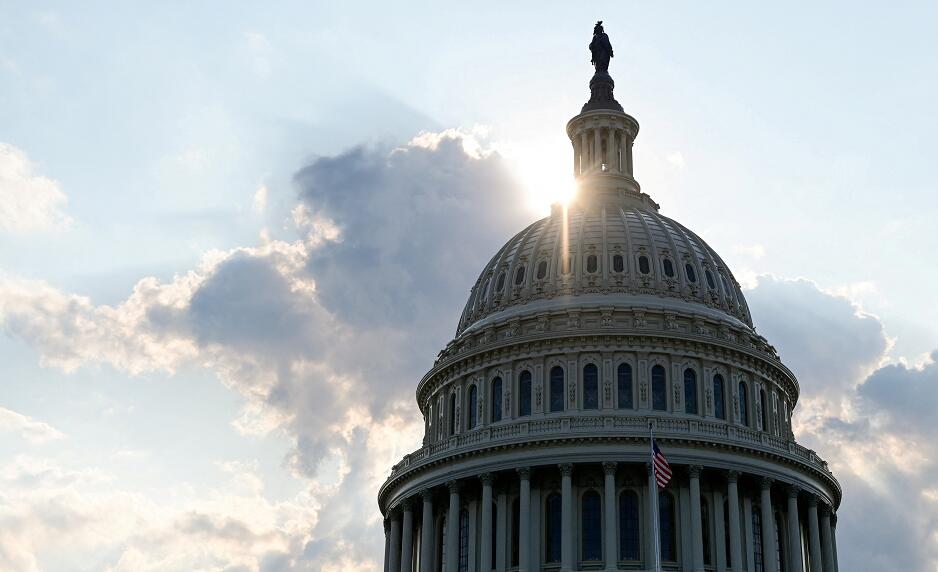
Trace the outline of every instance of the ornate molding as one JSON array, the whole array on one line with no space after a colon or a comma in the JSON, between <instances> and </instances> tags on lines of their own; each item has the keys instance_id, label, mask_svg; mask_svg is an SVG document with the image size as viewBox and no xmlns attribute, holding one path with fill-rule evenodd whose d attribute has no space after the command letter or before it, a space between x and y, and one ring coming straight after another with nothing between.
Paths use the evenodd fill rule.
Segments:
<instances>
[{"instance_id":1,"label":"ornate molding","mask_svg":"<svg viewBox=\"0 0 938 572\"><path fill-rule=\"evenodd\" d=\"M602 463L603 470L605 475L615 475L618 465L616 462L607 461Z\"/></svg>"},{"instance_id":2,"label":"ornate molding","mask_svg":"<svg viewBox=\"0 0 938 572\"><path fill-rule=\"evenodd\" d=\"M698 481L704 468L700 465L691 465L687 467L687 469L689 478L697 480Z\"/></svg>"},{"instance_id":3,"label":"ornate molding","mask_svg":"<svg viewBox=\"0 0 938 572\"><path fill-rule=\"evenodd\" d=\"M531 472L530 467L522 467L515 470L521 480L530 480Z\"/></svg>"},{"instance_id":4,"label":"ornate molding","mask_svg":"<svg viewBox=\"0 0 938 572\"><path fill-rule=\"evenodd\" d=\"M573 470L573 463L562 463L557 465L560 471L562 476L568 476L566 477L572 476Z\"/></svg>"},{"instance_id":5,"label":"ornate molding","mask_svg":"<svg viewBox=\"0 0 938 572\"><path fill-rule=\"evenodd\" d=\"M770 490L775 480L769 477L763 477L760 481L760 486L761 490Z\"/></svg>"},{"instance_id":6,"label":"ornate molding","mask_svg":"<svg viewBox=\"0 0 938 572\"><path fill-rule=\"evenodd\" d=\"M726 478L728 483L737 483L740 476L740 472L736 470L729 470L726 474Z\"/></svg>"}]
</instances>

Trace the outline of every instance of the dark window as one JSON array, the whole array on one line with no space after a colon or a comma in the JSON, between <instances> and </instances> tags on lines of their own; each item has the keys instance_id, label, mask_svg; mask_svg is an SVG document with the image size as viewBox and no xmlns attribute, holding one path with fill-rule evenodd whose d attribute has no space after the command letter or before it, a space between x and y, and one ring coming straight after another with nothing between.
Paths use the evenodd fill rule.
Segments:
<instances>
[{"instance_id":1,"label":"dark window","mask_svg":"<svg viewBox=\"0 0 938 572\"><path fill-rule=\"evenodd\" d=\"M586 269L588 273L595 273L598 268L598 261L597 256L593 255L589 255L587 258L587 267Z\"/></svg>"},{"instance_id":2,"label":"dark window","mask_svg":"<svg viewBox=\"0 0 938 572\"><path fill-rule=\"evenodd\" d=\"M649 274L650 270L650 267L648 259L646 256L640 256L638 260L639 264L639 269L642 274Z\"/></svg>"},{"instance_id":3,"label":"dark window","mask_svg":"<svg viewBox=\"0 0 938 572\"><path fill-rule=\"evenodd\" d=\"M550 376L550 411L553 412L564 411L564 372L561 366L556 366L551 369Z\"/></svg>"},{"instance_id":4,"label":"dark window","mask_svg":"<svg viewBox=\"0 0 938 572\"><path fill-rule=\"evenodd\" d=\"M601 500L599 494L594 489L585 493L582 498L582 560L587 561L593 561L602 560Z\"/></svg>"},{"instance_id":5,"label":"dark window","mask_svg":"<svg viewBox=\"0 0 938 572\"><path fill-rule=\"evenodd\" d=\"M638 496L634 491L624 491L619 498L619 532L620 560L640 560L640 530Z\"/></svg>"},{"instance_id":6,"label":"dark window","mask_svg":"<svg viewBox=\"0 0 938 572\"><path fill-rule=\"evenodd\" d=\"M674 269L673 264L670 259L663 259L663 268L664 272L667 277L674 277L675 273Z\"/></svg>"},{"instance_id":7,"label":"dark window","mask_svg":"<svg viewBox=\"0 0 938 572\"><path fill-rule=\"evenodd\" d=\"M768 424L768 418L769 412L767 406L766 392L762 389L760 389L761 421L762 419L762 430L768 432L769 429Z\"/></svg>"},{"instance_id":8,"label":"dark window","mask_svg":"<svg viewBox=\"0 0 938 572\"><path fill-rule=\"evenodd\" d=\"M447 529L446 518L445 516L441 519L440 528L437 537L437 542L436 546L445 547L436 551L437 559L437 563L436 570L442 570L445 562L446 531Z\"/></svg>"},{"instance_id":9,"label":"dark window","mask_svg":"<svg viewBox=\"0 0 938 572\"><path fill-rule=\"evenodd\" d=\"M519 379L519 416L527 416L531 414L532 374L526 370L521 373Z\"/></svg>"},{"instance_id":10,"label":"dark window","mask_svg":"<svg viewBox=\"0 0 938 572\"><path fill-rule=\"evenodd\" d=\"M583 405L584 409L598 409L599 403L598 370L597 366L593 364L588 364L584 367L583 374Z\"/></svg>"},{"instance_id":11,"label":"dark window","mask_svg":"<svg viewBox=\"0 0 938 572\"><path fill-rule=\"evenodd\" d=\"M503 272L501 273L500 273L497 279L496 286L496 292L500 292L503 290L505 281L505 273Z\"/></svg>"},{"instance_id":12,"label":"dark window","mask_svg":"<svg viewBox=\"0 0 938 572\"><path fill-rule=\"evenodd\" d=\"M523 283L525 275L525 266L519 266L516 272L515 276L514 285L520 285Z\"/></svg>"},{"instance_id":13,"label":"dark window","mask_svg":"<svg viewBox=\"0 0 938 572\"><path fill-rule=\"evenodd\" d=\"M685 266L685 273L689 282L696 283L697 281L696 273L694 268L689 262Z\"/></svg>"},{"instance_id":14,"label":"dark window","mask_svg":"<svg viewBox=\"0 0 938 572\"><path fill-rule=\"evenodd\" d=\"M511 515L512 519L511 526L511 566L518 566L519 562L519 550L520 528L520 498L515 498L512 504L512 511Z\"/></svg>"},{"instance_id":15,"label":"dark window","mask_svg":"<svg viewBox=\"0 0 938 572\"><path fill-rule=\"evenodd\" d=\"M469 540L469 515L467 510L463 509L460 513L459 528L459 543L458 566L459 572L468 572Z\"/></svg>"},{"instance_id":16,"label":"dark window","mask_svg":"<svg viewBox=\"0 0 938 572\"><path fill-rule=\"evenodd\" d=\"M712 564L711 549L710 529L709 522L710 520L708 503L702 499L701 502L701 516L702 536L703 552L704 564L708 566Z\"/></svg>"},{"instance_id":17,"label":"dark window","mask_svg":"<svg viewBox=\"0 0 938 572\"><path fill-rule=\"evenodd\" d=\"M672 562L676 561L676 537L674 507L674 500L672 495L667 492L660 492L658 497L659 503L659 523L660 545L660 556L662 560Z\"/></svg>"},{"instance_id":18,"label":"dark window","mask_svg":"<svg viewBox=\"0 0 938 572\"><path fill-rule=\"evenodd\" d=\"M562 523L562 510L561 497L558 493L553 493L546 498L545 509L545 559L546 563L559 563L561 559ZM493 556L495 552L494 548L496 545L493 541ZM493 558L493 569L495 567Z\"/></svg>"},{"instance_id":19,"label":"dark window","mask_svg":"<svg viewBox=\"0 0 938 572\"><path fill-rule=\"evenodd\" d=\"M714 412L717 419L726 419L725 410L725 397L724 380L721 375L718 374L713 377L714 404Z\"/></svg>"},{"instance_id":20,"label":"dark window","mask_svg":"<svg viewBox=\"0 0 938 572\"><path fill-rule=\"evenodd\" d=\"M539 280L545 278L547 273L548 264L546 260L543 260L539 262L537 269L537 273L536 275Z\"/></svg>"},{"instance_id":21,"label":"dark window","mask_svg":"<svg viewBox=\"0 0 938 572\"><path fill-rule=\"evenodd\" d=\"M491 393L491 418L492 422L496 422L502 420L502 380L499 376L492 380Z\"/></svg>"},{"instance_id":22,"label":"dark window","mask_svg":"<svg viewBox=\"0 0 938 572\"><path fill-rule=\"evenodd\" d=\"M664 411L667 410L667 389L665 368L660 365L655 365L652 369L651 375L652 381L652 404L654 410Z\"/></svg>"},{"instance_id":23,"label":"dark window","mask_svg":"<svg viewBox=\"0 0 938 572\"><path fill-rule=\"evenodd\" d=\"M748 395L745 383L741 382L739 384L739 404L740 420L741 424L748 427L749 426L748 403Z\"/></svg>"},{"instance_id":24,"label":"dark window","mask_svg":"<svg viewBox=\"0 0 938 572\"><path fill-rule=\"evenodd\" d=\"M685 413L692 414L698 414L697 385L696 372L689 368L684 370L684 391Z\"/></svg>"},{"instance_id":25,"label":"dark window","mask_svg":"<svg viewBox=\"0 0 938 572\"><path fill-rule=\"evenodd\" d=\"M755 564L754 568L755 572L764 572L764 563L763 544L760 507L754 504L752 510L753 546L754 560Z\"/></svg>"},{"instance_id":26,"label":"dark window","mask_svg":"<svg viewBox=\"0 0 938 572\"><path fill-rule=\"evenodd\" d=\"M613 268L614 272L620 273L624 271L624 260L623 256L619 255L613 255Z\"/></svg>"},{"instance_id":27,"label":"dark window","mask_svg":"<svg viewBox=\"0 0 938 572\"><path fill-rule=\"evenodd\" d=\"M468 409L468 429L473 429L477 424L477 389L476 385L472 385L469 390L467 407Z\"/></svg>"},{"instance_id":28,"label":"dark window","mask_svg":"<svg viewBox=\"0 0 938 572\"><path fill-rule=\"evenodd\" d=\"M709 270L706 270L705 273L706 280L709 288L712 289L716 289L716 285L712 274Z\"/></svg>"},{"instance_id":29,"label":"dark window","mask_svg":"<svg viewBox=\"0 0 938 572\"><path fill-rule=\"evenodd\" d=\"M618 403L618 408L623 409L632 409L634 406L633 399L632 368L628 363L623 363L618 366L617 375Z\"/></svg>"},{"instance_id":30,"label":"dark window","mask_svg":"<svg viewBox=\"0 0 938 572\"><path fill-rule=\"evenodd\" d=\"M456 431L456 394L452 393L450 398L449 417L449 435L454 435Z\"/></svg>"}]
</instances>

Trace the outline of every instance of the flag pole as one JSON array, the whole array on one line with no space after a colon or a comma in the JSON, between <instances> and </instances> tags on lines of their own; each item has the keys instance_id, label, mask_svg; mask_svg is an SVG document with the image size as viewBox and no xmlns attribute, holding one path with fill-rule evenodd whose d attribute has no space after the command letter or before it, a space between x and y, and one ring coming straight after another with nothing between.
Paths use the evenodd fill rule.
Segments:
<instances>
[{"instance_id":1,"label":"flag pole","mask_svg":"<svg viewBox=\"0 0 938 572\"><path fill-rule=\"evenodd\" d=\"M655 572L661 572L660 553L660 534L659 527L660 523L659 514L657 471L655 464L653 422L649 420L650 444L650 455L652 471L652 479L650 495L650 500L653 510L653 533L655 542L655 546L653 558Z\"/></svg>"}]
</instances>

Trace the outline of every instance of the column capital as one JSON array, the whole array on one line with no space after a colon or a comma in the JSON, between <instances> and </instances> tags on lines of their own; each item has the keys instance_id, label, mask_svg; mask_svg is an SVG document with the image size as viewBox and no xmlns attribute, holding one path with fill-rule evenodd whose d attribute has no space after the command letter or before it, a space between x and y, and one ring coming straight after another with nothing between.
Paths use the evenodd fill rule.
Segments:
<instances>
[{"instance_id":1,"label":"column capital","mask_svg":"<svg viewBox=\"0 0 938 572\"><path fill-rule=\"evenodd\" d=\"M390 524L391 526L390 511L388 516L384 518L383 522L384 530L386 537L390 532Z\"/></svg>"},{"instance_id":2,"label":"column capital","mask_svg":"<svg viewBox=\"0 0 938 572\"><path fill-rule=\"evenodd\" d=\"M494 481L494 477L491 473L485 472L487 473L481 473L478 477L481 482L484 486L491 486Z\"/></svg>"},{"instance_id":3,"label":"column capital","mask_svg":"<svg viewBox=\"0 0 938 572\"><path fill-rule=\"evenodd\" d=\"M607 461L602 463L604 474L609 475L615 475L617 468L617 463L615 462Z\"/></svg>"},{"instance_id":4,"label":"column capital","mask_svg":"<svg viewBox=\"0 0 938 572\"><path fill-rule=\"evenodd\" d=\"M399 505L401 512L412 512L413 508L413 504L409 498L401 501Z\"/></svg>"},{"instance_id":5,"label":"column capital","mask_svg":"<svg viewBox=\"0 0 938 572\"><path fill-rule=\"evenodd\" d=\"M801 491L801 487L795 484L791 484L786 487L788 498L792 498L797 499Z\"/></svg>"},{"instance_id":6,"label":"column capital","mask_svg":"<svg viewBox=\"0 0 938 572\"><path fill-rule=\"evenodd\" d=\"M735 470L729 470L726 474L726 478L729 483L737 483L740 476L740 472Z\"/></svg>"},{"instance_id":7,"label":"column capital","mask_svg":"<svg viewBox=\"0 0 938 572\"><path fill-rule=\"evenodd\" d=\"M818 504L818 498L815 494L811 494L809 495L808 496L808 503L809 507L812 507L817 508Z\"/></svg>"},{"instance_id":8,"label":"column capital","mask_svg":"<svg viewBox=\"0 0 938 572\"><path fill-rule=\"evenodd\" d=\"M521 480L529 480L531 475L531 471L530 467L521 467L516 469L518 475Z\"/></svg>"},{"instance_id":9,"label":"column capital","mask_svg":"<svg viewBox=\"0 0 938 572\"><path fill-rule=\"evenodd\" d=\"M422 490L420 494L424 502L432 502L433 496L432 490L428 488L423 490Z\"/></svg>"},{"instance_id":10,"label":"column capital","mask_svg":"<svg viewBox=\"0 0 938 572\"><path fill-rule=\"evenodd\" d=\"M703 467L699 465L691 465L687 467L688 474L691 479L699 479L702 471Z\"/></svg>"},{"instance_id":11,"label":"column capital","mask_svg":"<svg viewBox=\"0 0 938 572\"><path fill-rule=\"evenodd\" d=\"M386 519L386 522L391 522L398 519L401 515L401 511L399 506L395 506L390 508L389 508Z\"/></svg>"},{"instance_id":12,"label":"column capital","mask_svg":"<svg viewBox=\"0 0 938 572\"><path fill-rule=\"evenodd\" d=\"M449 480L447 484L448 489L451 494L458 494L461 488L461 484L456 480Z\"/></svg>"},{"instance_id":13,"label":"column capital","mask_svg":"<svg viewBox=\"0 0 938 572\"><path fill-rule=\"evenodd\" d=\"M573 471L573 464L569 463L557 464L562 476L571 476Z\"/></svg>"},{"instance_id":14,"label":"column capital","mask_svg":"<svg viewBox=\"0 0 938 572\"><path fill-rule=\"evenodd\" d=\"M832 511L831 512L831 517L830 519L831 527L836 528L837 520L838 518L836 512Z\"/></svg>"},{"instance_id":15,"label":"column capital","mask_svg":"<svg viewBox=\"0 0 938 572\"><path fill-rule=\"evenodd\" d=\"M826 503L822 502L819 506L819 510L821 517L825 516L830 517L831 513L831 511L830 506Z\"/></svg>"},{"instance_id":16,"label":"column capital","mask_svg":"<svg viewBox=\"0 0 938 572\"><path fill-rule=\"evenodd\" d=\"M767 477L763 477L760 482L760 486L762 491L770 490L773 483L774 483L774 479Z\"/></svg>"}]
</instances>

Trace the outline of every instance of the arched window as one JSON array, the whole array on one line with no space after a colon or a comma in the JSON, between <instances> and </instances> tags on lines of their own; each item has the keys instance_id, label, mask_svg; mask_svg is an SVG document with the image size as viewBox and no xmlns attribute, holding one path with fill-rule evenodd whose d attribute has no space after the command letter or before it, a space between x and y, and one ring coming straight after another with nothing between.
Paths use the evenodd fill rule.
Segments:
<instances>
[{"instance_id":1,"label":"arched window","mask_svg":"<svg viewBox=\"0 0 938 572\"><path fill-rule=\"evenodd\" d=\"M748 400L748 395L747 388L744 382L740 382L738 387L739 397L738 395L739 403L740 423L745 426L749 427Z\"/></svg>"},{"instance_id":2,"label":"arched window","mask_svg":"<svg viewBox=\"0 0 938 572\"><path fill-rule=\"evenodd\" d=\"M662 263L664 272L667 277L674 277L675 273L672 261L669 259L665 258Z\"/></svg>"},{"instance_id":3,"label":"arched window","mask_svg":"<svg viewBox=\"0 0 938 572\"><path fill-rule=\"evenodd\" d=\"M532 378L531 372L526 370L521 372L519 379L519 415L520 417L531 415Z\"/></svg>"},{"instance_id":4,"label":"arched window","mask_svg":"<svg viewBox=\"0 0 938 572\"><path fill-rule=\"evenodd\" d=\"M496 377L492 380L491 389L491 418L492 422L496 422L502 420L502 380L500 377Z\"/></svg>"},{"instance_id":5,"label":"arched window","mask_svg":"<svg viewBox=\"0 0 938 572\"><path fill-rule=\"evenodd\" d=\"M449 418L449 435L455 435L456 431L456 419L457 415L456 404L456 394L452 393L450 397Z\"/></svg>"},{"instance_id":6,"label":"arched window","mask_svg":"<svg viewBox=\"0 0 938 572\"><path fill-rule=\"evenodd\" d=\"M459 543L458 566L459 572L468 572L469 540L469 514L466 509L462 509L460 513L459 528Z\"/></svg>"},{"instance_id":7,"label":"arched window","mask_svg":"<svg viewBox=\"0 0 938 572\"><path fill-rule=\"evenodd\" d=\"M705 275L708 287L712 290L716 290L716 285L712 274L709 270L705 270Z\"/></svg>"},{"instance_id":8,"label":"arched window","mask_svg":"<svg viewBox=\"0 0 938 572\"><path fill-rule=\"evenodd\" d=\"M761 417L761 426L762 430L768 432L769 428L768 420L769 412L767 405L766 393L764 389L760 388L760 395Z\"/></svg>"},{"instance_id":9,"label":"arched window","mask_svg":"<svg viewBox=\"0 0 938 572\"><path fill-rule=\"evenodd\" d=\"M651 375L652 383L652 404L654 410L664 411L667 410L667 388L665 367L656 364L652 369Z\"/></svg>"},{"instance_id":10,"label":"arched window","mask_svg":"<svg viewBox=\"0 0 938 572\"><path fill-rule=\"evenodd\" d=\"M556 493L552 493L547 497L545 505L545 517L544 521L545 525L545 563L558 563L561 561L562 523L562 511L561 496Z\"/></svg>"},{"instance_id":11,"label":"arched window","mask_svg":"<svg viewBox=\"0 0 938 572\"><path fill-rule=\"evenodd\" d=\"M613 271L617 273L622 273L624 270L624 259L622 255L613 255Z\"/></svg>"},{"instance_id":12,"label":"arched window","mask_svg":"<svg viewBox=\"0 0 938 572\"><path fill-rule=\"evenodd\" d=\"M697 281L696 273L694 267L688 262L685 266L685 273L689 282L696 283Z\"/></svg>"},{"instance_id":13,"label":"arched window","mask_svg":"<svg viewBox=\"0 0 938 572\"><path fill-rule=\"evenodd\" d=\"M688 367L684 372L684 391L685 413L697 415L698 411L697 386L696 372Z\"/></svg>"},{"instance_id":14,"label":"arched window","mask_svg":"<svg viewBox=\"0 0 938 572\"><path fill-rule=\"evenodd\" d=\"M582 496L582 561L593 561L602 560L601 500L599 494L594 490L589 490Z\"/></svg>"},{"instance_id":15,"label":"arched window","mask_svg":"<svg viewBox=\"0 0 938 572\"><path fill-rule=\"evenodd\" d=\"M639 271L643 274L650 274L650 267L648 258L645 256L640 256L638 260L639 267Z\"/></svg>"},{"instance_id":16,"label":"arched window","mask_svg":"<svg viewBox=\"0 0 938 572\"><path fill-rule=\"evenodd\" d=\"M469 388L467 410L468 429L474 429L477 424L477 386L474 384Z\"/></svg>"},{"instance_id":17,"label":"arched window","mask_svg":"<svg viewBox=\"0 0 938 572\"><path fill-rule=\"evenodd\" d=\"M754 568L755 572L764 572L764 556L762 532L761 519L761 507L753 503L751 516L753 533L753 538Z\"/></svg>"},{"instance_id":18,"label":"arched window","mask_svg":"<svg viewBox=\"0 0 938 572\"><path fill-rule=\"evenodd\" d=\"M511 566L518 566L519 562L520 518L520 498L515 498L512 504L511 523Z\"/></svg>"},{"instance_id":19,"label":"arched window","mask_svg":"<svg viewBox=\"0 0 938 572\"><path fill-rule=\"evenodd\" d=\"M558 412L564 410L564 370L561 366L556 366L551 369L550 376L550 412Z\"/></svg>"},{"instance_id":20,"label":"arched window","mask_svg":"<svg viewBox=\"0 0 938 572\"><path fill-rule=\"evenodd\" d=\"M672 562L676 561L676 529L674 509L675 509L674 497L668 492L660 491L658 496L659 502L659 523L660 545L660 556L662 561Z\"/></svg>"},{"instance_id":21,"label":"arched window","mask_svg":"<svg viewBox=\"0 0 938 572\"><path fill-rule=\"evenodd\" d=\"M709 506L705 499L701 499L701 516L702 536L703 552L704 564L708 566L712 564L711 549L710 523Z\"/></svg>"},{"instance_id":22,"label":"arched window","mask_svg":"<svg viewBox=\"0 0 938 572\"><path fill-rule=\"evenodd\" d=\"M593 273L597 272L598 268L598 260L596 255L589 255L587 258L586 271L589 273Z\"/></svg>"},{"instance_id":23,"label":"arched window","mask_svg":"<svg viewBox=\"0 0 938 572\"><path fill-rule=\"evenodd\" d=\"M619 496L619 559L624 560L631 560L636 561L640 559L640 530L638 496L634 491L626 490Z\"/></svg>"},{"instance_id":24,"label":"arched window","mask_svg":"<svg viewBox=\"0 0 938 572\"><path fill-rule=\"evenodd\" d=\"M548 264L546 260L543 260L538 263L536 274L537 280L541 280L545 278L547 273Z\"/></svg>"},{"instance_id":25,"label":"arched window","mask_svg":"<svg viewBox=\"0 0 938 572\"><path fill-rule=\"evenodd\" d=\"M597 366L593 364L588 364L584 367L583 374L583 405L584 409L598 409L599 405L598 370Z\"/></svg>"},{"instance_id":26,"label":"arched window","mask_svg":"<svg viewBox=\"0 0 938 572\"><path fill-rule=\"evenodd\" d=\"M516 272L515 276L514 285L519 286L523 283L525 275L525 266L519 266Z\"/></svg>"},{"instance_id":27,"label":"arched window","mask_svg":"<svg viewBox=\"0 0 938 572\"><path fill-rule=\"evenodd\" d=\"M623 409L632 409L634 406L633 398L632 369L629 363L623 363L618 366L617 373L618 408Z\"/></svg>"},{"instance_id":28,"label":"arched window","mask_svg":"<svg viewBox=\"0 0 938 572\"><path fill-rule=\"evenodd\" d=\"M505 273L503 272L498 275L498 277L496 283L496 292L500 292L504 289L505 277Z\"/></svg>"},{"instance_id":29,"label":"arched window","mask_svg":"<svg viewBox=\"0 0 938 572\"><path fill-rule=\"evenodd\" d=\"M726 418L725 411L725 397L724 380L721 374L716 374L713 379L714 409L715 418L724 419Z\"/></svg>"}]
</instances>

